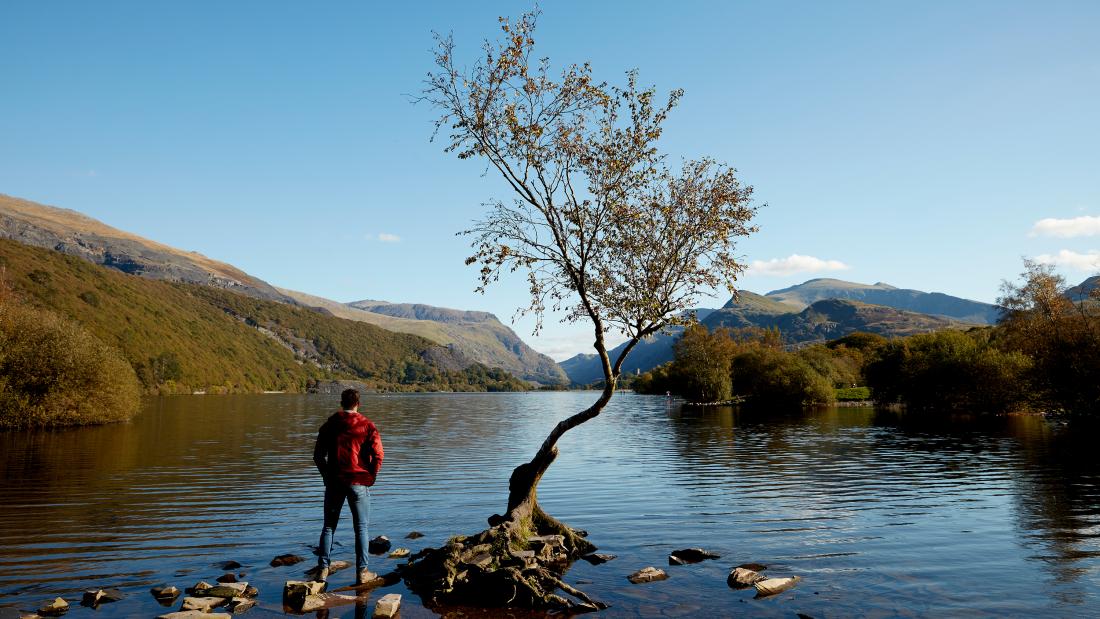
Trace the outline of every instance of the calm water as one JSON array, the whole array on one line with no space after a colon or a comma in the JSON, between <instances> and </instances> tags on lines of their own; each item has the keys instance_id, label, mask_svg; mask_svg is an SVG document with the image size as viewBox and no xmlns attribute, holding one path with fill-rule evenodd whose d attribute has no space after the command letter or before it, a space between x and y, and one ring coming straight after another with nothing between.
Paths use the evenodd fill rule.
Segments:
<instances>
[{"instance_id":1,"label":"calm water","mask_svg":"<svg viewBox=\"0 0 1100 619\"><path fill-rule=\"evenodd\" d=\"M1100 469L1095 430L1028 417L928 423L868 409L836 409L789 415L750 414L728 410L689 411L654 397L620 394L600 418L565 436L561 456L539 486L543 506L619 558L601 566L577 563L566 578L613 607L602 616L934 616L1100 616ZM0 605L30 610L59 594L75 602L86 588L117 587L128 594L127 600L95 610L74 606L67 617L153 616L162 611L147 590L161 581L184 587L222 574L216 564L235 559L260 591L261 606L245 616L281 614L281 586L311 564L271 569L269 559L285 552L309 555L320 529L322 489L310 459L315 430L333 407L330 398L270 395L155 398L131 424L71 431L0 434ZM388 455L372 500L371 535L386 534L400 547L437 546L452 534L481 531L488 515L502 510L509 470L530 455L555 421L593 401L592 393L371 396L363 404L383 433ZM769 575L802 575L803 583L792 591L762 601L724 584L730 567L749 560L770 565ZM669 550L699 545L723 555L720 560L668 568ZM631 586L624 576L648 564L669 569L670 580ZM405 594L404 618L432 616L401 584L384 590ZM350 518L345 509L339 558L353 560ZM394 561L375 557L371 568L384 572ZM333 577L338 586L354 577L349 569ZM427 534L422 540L403 540L412 529ZM354 616L353 607L331 616Z\"/></svg>"}]
</instances>

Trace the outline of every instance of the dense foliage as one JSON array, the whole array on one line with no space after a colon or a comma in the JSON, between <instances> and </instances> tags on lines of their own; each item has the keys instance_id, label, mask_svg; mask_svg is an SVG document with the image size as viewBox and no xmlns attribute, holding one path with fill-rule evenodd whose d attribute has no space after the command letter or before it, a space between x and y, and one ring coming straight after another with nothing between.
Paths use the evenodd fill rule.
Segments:
<instances>
[{"instance_id":1,"label":"dense foliage","mask_svg":"<svg viewBox=\"0 0 1100 619\"><path fill-rule=\"evenodd\" d=\"M118 272L52 251L0 239L0 266L5 266L14 293L32 307L42 308L74 321L103 342L120 350L146 392L160 393L290 391L304 391L310 379L357 379L378 390L393 391L441 390L452 391L520 390L528 386L505 373L459 359L450 351L418 336L390 332L374 325L342 319L310 309L248 297L224 289L151 280Z\"/></svg>"},{"instance_id":2,"label":"dense foliage","mask_svg":"<svg viewBox=\"0 0 1100 619\"><path fill-rule=\"evenodd\" d=\"M140 387L133 370L118 350L106 345L75 322L60 317L48 311L23 305L0 290L0 428L63 426L113 422L129 419L139 408Z\"/></svg>"},{"instance_id":3,"label":"dense foliage","mask_svg":"<svg viewBox=\"0 0 1100 619\"><path fill-rule=\"evenodd\" d=\"M770 331L717 329L711 333L701 326L688 327L675 347L675 360L638 377L633 386L637 391L653 393L675 392L694 402L708 402L732 397L750 403L787 406L843 400L874 399L881 403L899 403L917 411L1000 413L1021 410L1038 410L1080 414L1100 414L1100 288L1076 301L1050 267L1027 261L1021 284L1004 284L1003 317L998 325L961 330L951 329L891 339L868 333L856 333L822 344L791 351L782 348L778 334Z\"/></svg>"}]
</instances>

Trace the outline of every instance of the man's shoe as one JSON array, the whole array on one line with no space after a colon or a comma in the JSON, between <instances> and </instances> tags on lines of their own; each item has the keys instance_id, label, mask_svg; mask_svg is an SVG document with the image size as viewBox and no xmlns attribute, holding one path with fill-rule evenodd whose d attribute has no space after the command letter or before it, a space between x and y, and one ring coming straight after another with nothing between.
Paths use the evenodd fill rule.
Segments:
<instances>
[{"instance_id":1,"label":"man's shoe","mask_svg":"<svg viewBox=\"0 0 1100 619\"><path fill-rule=\"evenodd\" d=\"M383 582L380 576L366 568L364 568L357 573L356 584L357 586L373 584L377 583L380 584Z\"/></svg>"},{"instance_id":2,"label":"man's shoe","mask_svg":"<svg viewBox=\"0 0 1100 619\"><path fill-rule=\"evenodd\" d=\"M330 574L330 568L326 566L322 567L318 566L317 571L316 580L322 582L327 582Z\"/></svg>"}]
</instances>

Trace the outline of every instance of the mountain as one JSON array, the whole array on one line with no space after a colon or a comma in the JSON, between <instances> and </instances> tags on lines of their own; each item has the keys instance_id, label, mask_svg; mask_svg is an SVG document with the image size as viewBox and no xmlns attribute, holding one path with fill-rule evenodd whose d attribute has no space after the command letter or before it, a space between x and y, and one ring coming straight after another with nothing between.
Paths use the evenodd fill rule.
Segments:
<instances>
[{"instance_id":1,"label":"mountain","mask_svg":"<svg viewBox=\"0 0 1100 619\"><path fill-rule=\"evenodd\" d=\"M458 310L419 304L401 304L382 301L359 301L346 304L290 290L279 289L280 293L287 295L303 305L322 308L339 317L372 324L394 332L414 334L447 346L475 361L490 367L499 367L523 379L544 384L563 384L569 380L562 368L550 358L532 349L511 329L503 324L492 314L487 312Z\"/></svg>"},{"instance_id":2,"label":"mountain","mask_svg":"<svg viewBox=\"0 0 1100 619\"><path fill-rule=\"evenodd\" d=\"M846 299L920 313L941 316L976 324L994 324L1001 315L996 305L964 299L940 293L930 293L909 289L900 289L884 283L869 285L826 278L810 280L801 284L767 293L766 297L790 305L798 311L817 301L827 299Z\"/></svg>"},{"instance_id":3,"label":"mountain","mask_svg":"<svg viewBox=\"0 0 1100 619\"><path fill-rule=\"evenodd\" d=\"M760 327L774 327L779 316L792 313L796 311L791 305L748 291L739 291L737 298L732 298L721 308L710 313L701 319L702 323L712 330L718 327L737 328Z\"/></svg>"},{"instance_id":4,"label":"mountain","mask_svg":"<svg viewBox=\"0 0 1100 619\"><path fill-rule=\"evenodd\" d=\"M79 323L100 340L121 350L149 391L188 392L193 390L245 392L268 390L303 391L312 380L347 379L362 381L372 390L453 390L520 389L527 386L508 374L476 364L451 349L415 335L395 333L370 324L348 320L300 306L262 299L215 287L136 277L58 252L0 239L0 275L22 301L46 309Z\"/></svg>"},{"instance_id":5,"label":"mountain","mask_svg":"<svg viewBox=\"0 0 1100 619\"><path fill-rule=\"evenodd\" d=\"M1090 299L1096 289L1100 287L1100 275L1088 278L1078 285L1070 288L1065 292L1066 297L1076 302Z\"/></svg>"},{"instance_id":6,"label":"mountain","mask_svg":"<svg viewBox=\"0 0 1100 619\"><path fill-rule=\"evenodd\" d=\"M116 229L75 211L54 207L0 194L0 238L13 240L24 244L54 250L128 273L165 281L194 283L231 290L259 298L284 302L293 302L269 284L228 264L213 260L195 252L187 252Z\"/></svg>"},{"instance_id":7,"label":"mountain","mask_svg":"<svg viewBox=\"0 0 1100 619\"><path fill-rule=\"evenodd\" d=\"M672 347L682 331L682 327L671 327L664 331L653 335L640 341L631 352L623 366L623 374L631 374L640 371L645 371L672 360L673 356ZM598 355L581 353L560 363L572 383L584 385L603 380L604 376ZM613 364L627 344L623 343L608 352Z\"/></svg>"}]
</instances>

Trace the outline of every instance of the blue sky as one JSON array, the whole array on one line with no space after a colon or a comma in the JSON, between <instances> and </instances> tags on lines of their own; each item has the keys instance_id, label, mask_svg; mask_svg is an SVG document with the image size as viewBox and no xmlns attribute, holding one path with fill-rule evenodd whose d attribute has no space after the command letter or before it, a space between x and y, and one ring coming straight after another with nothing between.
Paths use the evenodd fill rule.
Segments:
<instances>
[{"instance_id":1,"label":"blue sky","mask_svg":"<svg viewBox=\"0 0 1100 619\"><path fill-rule=\"evenodd\" d=\"M482 212L482 201L508 195L503 183L477 163L457 160L429 141L434 110L409 103L431 66L432 31L451 32L471 60L482 37L495 36L497 15L519 15L530 3L52 2L5 0L0 9L0 192L84 212L116 227L229 262L274 284L344 301L372 298L492 311L507 322L526 294L518 277L477 296L475 268L463 266L468 242L454 235ZM1015 278L1024 255L1053 261L1072 284L1100 270L1100 2L552 2L545 2L537 36L541 52L557 64L589 60L600 78L618 82L627 68L663 91L682 86L687 95L668 123L662 147L674 158L710 155L734 165L759 198L759 233L738 246L753 269L738 285L762 293L818 276L876 282L994 301L1001 280ZM541 337L529 337L533 322L521 319L514 328L537 349L560 359L590 348L589 328L548 323ZM722 295L699 304L719 306Z\"/></svg>"}]
</instances>

